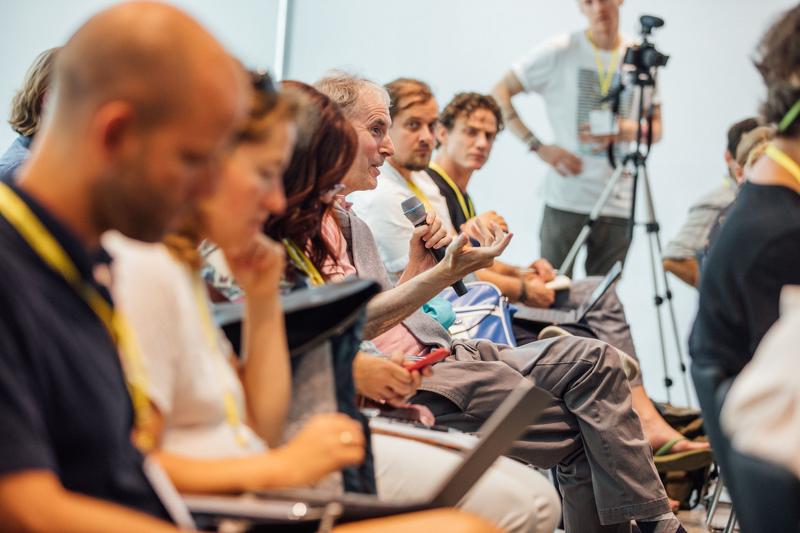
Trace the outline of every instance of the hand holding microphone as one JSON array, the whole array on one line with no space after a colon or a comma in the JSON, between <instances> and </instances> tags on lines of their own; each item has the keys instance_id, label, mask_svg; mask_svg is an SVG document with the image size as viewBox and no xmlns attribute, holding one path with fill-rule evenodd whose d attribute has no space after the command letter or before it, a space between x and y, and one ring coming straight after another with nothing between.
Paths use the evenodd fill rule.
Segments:
<instances>
[{"instance_id":1,"label":"hand holding microphone","mask_svg":"<svg viewBox=\"0 0 800 533\"><path fill-rule=\"evenodd\" d=\"M471 227L470 235L462 232L457 238L452 241L445 252L440 249L430 250L438 262L445 262L450 271L456 278L460 278L475 271L492 266L495 258L502 254L514 234L504 232L498 225L492 223L488 227L477 219ZM403 212L416 228L426 223L426 213L424 207L417 197L411 197L402 202ZM452 285L457 294L462 295L466 293L466 288L460 280ZM469 241L470 236L480 243L480 246L472 246Z\"/></svg>"},{"instance_id":2,"label":"hand holding microphone","mask_svg":"<svg viewBox=\"0 0 800 533\"><path fill-rule=\"evenodd\" d=\"M417 228L428 224L428 215L423 204L415 195L408 198L401 203L401 207L406 218ZM441 262L445 257L445 252L444 248L437 248L431 247L427 250L433 257L436 263ZM460 297L468 292L463 282L459 280L451 286ZM442 229L440 223L436 229ZM435 239L429 238L429 242Z\"/></svg>"}]
</instances>

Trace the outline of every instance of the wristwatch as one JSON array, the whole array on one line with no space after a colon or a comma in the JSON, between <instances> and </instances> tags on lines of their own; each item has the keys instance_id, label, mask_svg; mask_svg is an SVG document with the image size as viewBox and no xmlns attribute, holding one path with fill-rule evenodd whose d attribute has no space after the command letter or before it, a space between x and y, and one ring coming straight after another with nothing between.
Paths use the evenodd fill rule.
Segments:
<instances>
[{"instance_id":1,"label":"wristwatch","mask_svg":"<svg viewBox=\"0 0 800 533\"><path fill-rule=\"evenodd\" d=\"M535 135L531 134L531 136L527 139L526 144L529 150L529 151L536 152L542 147L542 143Z\"/></svg>"}]
</instances>

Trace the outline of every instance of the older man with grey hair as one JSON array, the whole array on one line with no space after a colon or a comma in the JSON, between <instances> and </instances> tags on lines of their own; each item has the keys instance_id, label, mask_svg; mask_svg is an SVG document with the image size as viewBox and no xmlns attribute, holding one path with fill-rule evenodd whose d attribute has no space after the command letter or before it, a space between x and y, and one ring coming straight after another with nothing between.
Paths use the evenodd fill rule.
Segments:
<instances>
[{"instance_id":1,"label":"older man with grey hair","mask_svg":"<svg viewBox=\"0 0 800 533\"><path fill-rule=\"evenodd\" d=\"M400 347L404 353L424 353L437 346L451 349L451 356L435 366L434 375L425 379L415 400L431 408L440 422L466 431L476 431L520 380L529 379L552 394L555 401L515 445L510 455L544 468L556 466L563 498L565 527L570 532L630 531L630 521L635 519L642 533L685 531L669 509L668 499L652 463L652 452L642 432L640 421L631 406L631 392L616 350L601 341L567 336L533 343L520 348L495 345L491 342L455 340L434 320L418 310L422 303L452 282L459 256L487 252L486 259L497 257L509 240L498 231L488 238L487 247L472 248L461 235L447 249L445 260L432 267L423 241L424 229L416 229L411 241L409 264L396 287L392 287L369 228L352 212L341 205L337 209L338 224L348 248L345 255L336 259L352 264L360 276L378 280L385 289L368 308L366 334L383 353ZM317 87L338 102L358 133L359 155L344 180L346 193L375 187L380 164L394 151L386 132L390 124L388 99L374 82L339 73L316 82ZM491 264L491 260L474 261L477 268Z\"/></svg>"}]
</instances>

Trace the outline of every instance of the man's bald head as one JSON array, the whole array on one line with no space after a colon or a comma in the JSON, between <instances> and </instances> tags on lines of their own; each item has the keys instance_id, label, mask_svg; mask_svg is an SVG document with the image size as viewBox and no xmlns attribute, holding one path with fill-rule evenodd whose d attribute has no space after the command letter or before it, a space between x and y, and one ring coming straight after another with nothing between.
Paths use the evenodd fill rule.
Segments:
<instances>
[{"instance_id":1,"label":"man's bald head","mask_svg":"<svg viewBox=\"0 0 800 533\"><path fill-rule=\"evenodd\" d=\"M43 166L64 173L59 177L44 178L60 180L59 187L77 187L90 196L84 217L89 216L91 226L98 230L117 229L128 236L147 241L159 240L178 214L215 188L221 161L246 116L252 90L243 69L204 28L177 8L150 2L119 4L92 17L71 37L58 55L50 115L45 121L39 146L35 146L31 161L41 160Z\"/></svg>"},{"instance_id":2,"label":"man's bald head","mask_svg":"<svg viewBox=\"0 0 800 533\"><path fill-rule=\"evenodd\" d=\"M57 119L63 116L66 127L110 100L124 100L136 108L138 120L144 125L168 118L186 104L189 88L196 89L200 86L219 97L221 73L231 79L237 69L235 62L209 33L193 19L175 7L149 2L135 2L116 6L99 13L86 22L66 44L57 62L53 110Z\"/></svg>"}]
</instances>

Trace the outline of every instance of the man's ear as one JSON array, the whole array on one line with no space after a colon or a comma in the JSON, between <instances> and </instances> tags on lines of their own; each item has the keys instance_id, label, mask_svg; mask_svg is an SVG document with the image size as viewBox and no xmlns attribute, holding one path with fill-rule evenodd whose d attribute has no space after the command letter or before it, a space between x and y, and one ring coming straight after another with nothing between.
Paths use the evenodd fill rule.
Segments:
<instances>
[{"instance_id":1,"label":"man's ear","mask_svg":"<svg viewBox=\"0 0 800 533\"><path fill-rule=\"evenodd\" d=\"M435 126L435 130L434 135L435 135L436 143L437 148L446 143L447 137L449 132L447 130L442 124L437 122Z\"/></svg>"},{"instance_id":2,"label":"man's ear","mask_svg":"<svg viewBox=\"0 0 800 533\"><path fill-rule=\"evenodd\" d=\"M724 158L727 165L730 165L734 160L734 158L730 151L726 149L724 153Z\"/></svg>"},{"instance_id":3,"label":"man's ear","mask_svg":"<svg viewBox=\"0 0 800 533\"><path fill-rule=\"evenodd\" d=\"M744 179L744 167L735 162L733 163L734 177L737 183L742 183Z\"/></svg>"},{"instance_id":4,"label":"man's ear","mask_svg":"<svg viewBox=\"0 0 800 533\"><path fill-rule=\"evenodd\" d=\"M112 158L126 150L129 144L134 138L136 126L135 121L135 112L131 104L123 101L113 101L105 104L98 109L93 116L89 133L93 146L106 158Z\"/></svg>"}]
</instances>

